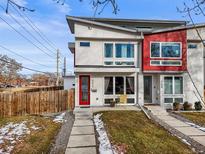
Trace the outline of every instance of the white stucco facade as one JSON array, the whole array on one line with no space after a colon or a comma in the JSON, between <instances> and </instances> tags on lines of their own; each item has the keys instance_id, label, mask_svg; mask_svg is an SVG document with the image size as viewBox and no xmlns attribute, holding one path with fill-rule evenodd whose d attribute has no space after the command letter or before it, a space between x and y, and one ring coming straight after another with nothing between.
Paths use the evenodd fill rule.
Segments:
<instances>
[{"instance_id":1,"label":"white stucco facade","mask_svg":"<svg viewBox=\"0 0 205 154\"><path fill-rule=\"evenodd\" d=\"M142 57L143 53L142 50L143 34L125 31L118 29L113 29L109 27L80 22L75 22L74 26L75 48L75 66L74 70L75 74L75 106L87 106L80 103L82 98L81 94L82 82L80 78L84 76L89 77L88 87L89 91L88 93L89 97L89 106L102 106L107 105L105 99L112 99L117 100L121 96L116 91L116 78L119 77L123 78L124 95L130 100L134 99L134 103L119 104L122 105L143 105L146 103L158 104L165 108L171 108L173 103L165 103L165 99L173 98L171 99L174 101L182 100L183 102L187 101L193 104L201 98L204 99L204 48L197 35L195 29L187 29L187 44L196 44L197 48L192 49L187 47L187 68L188 72L154 72L146 73L142 71ZM114 45L117 43L134 44L134 56L133 60L135 65L129 66L118 66L112 65L108 66L104 64L107 61L119 62L129 60L129 58L125 59L117 59L115 58L107 60L105 57L105 43L110 43ZM165 77L172 77L174 82L174 77L180 77L183 81L183 93L179 94L165 94ZM145 98L145 82L144 80L146 76L151 76L151 97L149 103ZM113 94L105 94L105 90L106 84L105 77L111 77L113 84ZM134 80L134 94L126 94L128 78L133 76ZM200 31L205 40L205 29L201 27ZM89 42L89 46L81 46L80 42ZM115 46L113 52L115 55ZM190 76L187 74L190 73Z\"/></svg>"}]
</instances>

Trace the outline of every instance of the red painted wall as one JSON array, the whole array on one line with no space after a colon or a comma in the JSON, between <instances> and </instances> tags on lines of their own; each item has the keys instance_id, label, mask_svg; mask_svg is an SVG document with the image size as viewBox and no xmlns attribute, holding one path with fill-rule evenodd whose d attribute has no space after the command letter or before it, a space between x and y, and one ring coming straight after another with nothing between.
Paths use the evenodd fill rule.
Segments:
<instances>
[{"instance_id":1,"label":"red painted wall","mask_svg":"<svg viewBox=\"0 0 205 154\"><path fill-rule=\"evenodd\" d=\"M142 53L143 59L142 61L143 71L147 72L148 71L186 71L187 69L187 37L186 30L182 30L178 31L166 32L154 34L148 34L144 36L143 45L143 55ZM150 60L165 60L170 58L150 58L150 44L152 41L161 42L181 42L182 44L182 59L181 57L182 62L182 66L150 66ZM173 57L172 60L174 60ZM179 60L178 58L177 60Z\"/></svg>"}]
</instances>

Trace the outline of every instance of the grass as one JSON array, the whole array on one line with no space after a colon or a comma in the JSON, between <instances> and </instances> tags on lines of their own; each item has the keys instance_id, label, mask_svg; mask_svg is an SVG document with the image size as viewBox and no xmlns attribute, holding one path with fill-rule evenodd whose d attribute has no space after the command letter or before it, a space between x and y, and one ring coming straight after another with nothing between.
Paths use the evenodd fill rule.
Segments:
<instances>
[{"instance_id":1,"label":"grass","mask_svg":"<svg viewBox=\"0 0 205 154\"><path fill-rule=\"evenodd\" d=\"M28 152L31 153L49 153L50 147L54 141L56 135L61 125L52 121L52 119L38 116L19 116L21 117L2 118L0 120L0 128L9 122L12 122L17 123L23 121L27 121L27 127L29 128L34 125L41 128L40 130L34 130L30 129L31 131L31 133L29 135L25 136L21 142L17 143L12 153L17 154L28 154Z\"/></svg>"},{"instance_id":2,"label":"grass","mask_svg":"<svg viewBox=\"0 0 205 154\"><path fill-rule=\"evenodd\" d=\"M205 127L205 112L182 112L180 113L176 113L187 119L198 125L203 126L201 127Z\"/></svg>"},{"instance_id":3,"label":"grass","mask_svg":"<svg viewBox=\"0 0 205 154\"><path fill-rule=\"evenodd\" d=\"M104 123L109 137L111 141L112 145L121 145L128 148L126 150L128 154L161 154L159 153L168 154L186 154L193 153L186 144L182 143L179 139L171 135L165 130L148 119L145 116L142 112L130 111L105 111L104 113L103 111L102 119Z\"/></svg>"}]
</instances>

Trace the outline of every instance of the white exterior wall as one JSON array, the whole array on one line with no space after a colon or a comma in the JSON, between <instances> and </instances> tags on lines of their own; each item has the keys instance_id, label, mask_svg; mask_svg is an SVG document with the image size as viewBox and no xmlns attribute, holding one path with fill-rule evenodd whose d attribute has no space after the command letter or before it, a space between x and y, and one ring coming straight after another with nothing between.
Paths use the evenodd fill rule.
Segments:
<instances>
[{"instance_id":1,"label":"white exterior wall","mask_svg":"<svg viewBox=\"0 0 205 154\"><path fill-rule=\"evenodd\" d=\"M74 84L75 86L75 77L74 76L72 77L64 77L64 89L68 90L75 87Z\"/></svg>"},{"instance_id":2,"label":"white exterior wall","mask_svg":"<svg viewBox=\"0 0 205 154\"><path fill-rule=\"evenodd\" d=\"M116 30L110 28L106 28L98 26L97 26L90 24L76 23L75 26L75 37L84 38L100 38L98 39L106 38L107 40L112 39L133 39L138 39L142 36L139 36L134 33L127 32Z\"/></svg>"}]
</instances>

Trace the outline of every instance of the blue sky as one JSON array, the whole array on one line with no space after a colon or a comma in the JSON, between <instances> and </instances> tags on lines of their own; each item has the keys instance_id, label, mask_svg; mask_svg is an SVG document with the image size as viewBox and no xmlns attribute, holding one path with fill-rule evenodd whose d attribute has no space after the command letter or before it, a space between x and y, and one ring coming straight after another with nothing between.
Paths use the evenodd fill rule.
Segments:
<instances>
[{"instance_id":1,"label":"blue sky","mask_svg":"<svg viewBox=\"0 0 205 154\"><path fill-rule=\"evenodd\" d=\"M54 43L56 47L60 49L62 56L67 56L67 65L68 71L73 71L73 57L67 47L67 43L73 41L74 39L70 32L66 22L65 15L82 16L93 16L94 12L90 4L90 0L83 0L83 2L79 2L79 0L67 0L65 5L63 6L54 2L53 0L15 0L16 2L29 8L35 9L35 12L25 12L46 36ZM115 18L126 18L149 19L160 19L183 20L189 20L177 11L176 7L182 8L184 1L189 3L192 0L117 0L118 5L120 10L117 15L113 15L111 6L106 7L102 14L96 16L98 17ZM13 58L14 58L25 66L43 71L56 72L56 65L54 57L52 58L40 51L16 33L13 30L0 20L0 44L22 55L31 59L36 62L40 63L48 67L44 67L23 59L0 48L0 53L5 54ZM0 8L0 16L5 19L18 30L32 40L32 37L30 36L19 26ZM10 13L20 22L32 32L37 38L38 36L32 30L12 8L10 8ZM197 22L203 22L205 17L198 16L193 19ZM1 0L0 5L6 7L6 0ZM23 69L22 73L27 74L34 73ZM36 44L39 46L42 46L36 42ZM51 48L50 50L55 51ZM46 43L45 45L49 47ZM43 51L47 51L46 49Z\"/></svg>"}]
</instances>

